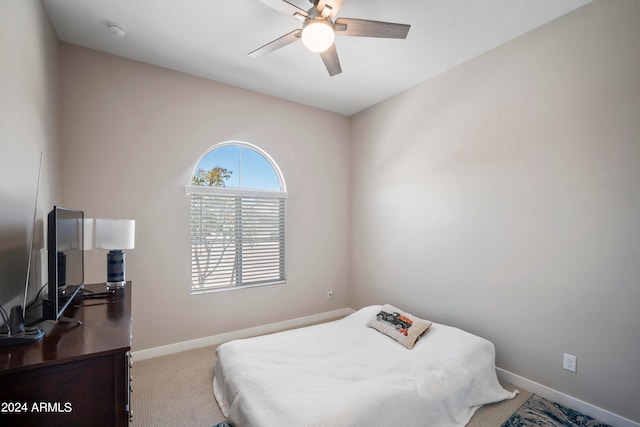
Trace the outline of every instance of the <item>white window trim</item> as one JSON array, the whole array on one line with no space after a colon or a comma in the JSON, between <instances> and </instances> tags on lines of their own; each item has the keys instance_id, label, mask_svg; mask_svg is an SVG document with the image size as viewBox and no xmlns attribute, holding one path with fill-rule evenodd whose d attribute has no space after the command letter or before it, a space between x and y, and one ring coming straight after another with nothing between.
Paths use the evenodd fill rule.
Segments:
<instances>
[{"instance_id":1,"label":"white window trim","mask_svg":"<svg viewBox=\"0 0 640 427\"><path fill-rule=\"evenodd\" d=\"M288 192L267 190L245 189L229 187L216 187L192 185L187 185L185 188L185 193L189 195L192 194L216 194L229 196L248 197L260 197L283 198L288 198Z\"/></svg>"}]
</instances>

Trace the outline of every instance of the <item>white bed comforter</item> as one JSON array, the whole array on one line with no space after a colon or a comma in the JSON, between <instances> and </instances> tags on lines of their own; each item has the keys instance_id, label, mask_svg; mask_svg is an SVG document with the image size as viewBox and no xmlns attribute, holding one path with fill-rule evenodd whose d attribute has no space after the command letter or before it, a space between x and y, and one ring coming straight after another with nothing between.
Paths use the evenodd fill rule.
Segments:
<instances>
[{"instance_id":1,"label":"white bed comforter","mask_svg":"<svg viewBox=\"0 0 640 427\"><path fill-rule=\"evenodd\" d=\"M510 398L516 395L503 389L498 382L495 371L495 349L491 342L456 328L434 323L411 351L377 331L366 326L367 321L375 316L382 306L369 306L337 321L285 332L225 343L218 347L213 387L215 396L223 413L235 427L372 426L429 426L433 427L464 426L481 405Z\"/></svg>"}]
</instances>

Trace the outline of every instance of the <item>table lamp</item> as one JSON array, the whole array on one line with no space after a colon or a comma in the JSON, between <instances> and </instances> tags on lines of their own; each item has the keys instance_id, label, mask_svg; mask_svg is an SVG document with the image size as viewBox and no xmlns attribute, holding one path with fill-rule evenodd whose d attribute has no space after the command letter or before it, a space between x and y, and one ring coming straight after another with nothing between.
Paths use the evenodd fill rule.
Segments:
<instances>
[{"instance_id":1,"label":"table lamp","mask_svg":"<svg viewBox=\"0 0 640 427\"><path fill-rule=\"evenodd\" d=\"M123 250L134 248L135 232L135 220L119 219L103 219L97 218L95 221L95 247L98 249L108 249L107 260L107 279L106 283L107 289L114 289L124 287L126 283L125 274L125 255Z\"/></svg>"}]
</instances>

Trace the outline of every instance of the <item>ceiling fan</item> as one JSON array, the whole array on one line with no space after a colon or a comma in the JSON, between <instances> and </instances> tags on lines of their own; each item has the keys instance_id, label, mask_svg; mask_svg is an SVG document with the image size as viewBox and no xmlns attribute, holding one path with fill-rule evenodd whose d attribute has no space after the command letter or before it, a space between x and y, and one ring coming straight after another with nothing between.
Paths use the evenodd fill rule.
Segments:
<instances>
[{"instance_id":1,"label":"ceiling fan","mask_svg":"<svg viewBox=\"0 0 640 427\"><path fill-rule=\"evenodd\" d=\"M293 17L303 22L302 28L292 31L249 53L250 57L260 57L290 44L300 39L309 50L319 53L324 64L331 76L340 74L342 70L334 42L335 35L405 39L410 29L410 25L350 18L336 18L336 17L345 0L307 0L312 6L306 11L285 0L258 0L262 3L278 11Z\"/></svg>"}]
</instances>

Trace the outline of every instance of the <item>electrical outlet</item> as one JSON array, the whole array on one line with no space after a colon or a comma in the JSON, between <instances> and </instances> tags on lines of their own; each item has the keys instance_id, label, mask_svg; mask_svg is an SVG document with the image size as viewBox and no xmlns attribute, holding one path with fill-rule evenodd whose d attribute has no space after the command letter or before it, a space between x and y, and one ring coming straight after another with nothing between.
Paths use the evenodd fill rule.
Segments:
<instances>
[{"instance_id":1,"label":"electrical outlet","mask_svg":"<svg viewBox=\"0 0 640 427\"><path fill-rule=\"evenodd\" d=\"M334 289L330 288L327 290L326 297L328 299L332 299L333 297L333 290Z\"/></svg>"},{"instance_id":2,"label":"electrical outlet","mask_svg":"<svg viewBox=\"0 0 640 427\"><path fill-rule=\"evenodd\" d=\"M570 354L564 353L563 364L563 368L572 372L577 372L577 360L576 356Z\"/></svg>"}]
</instances>

